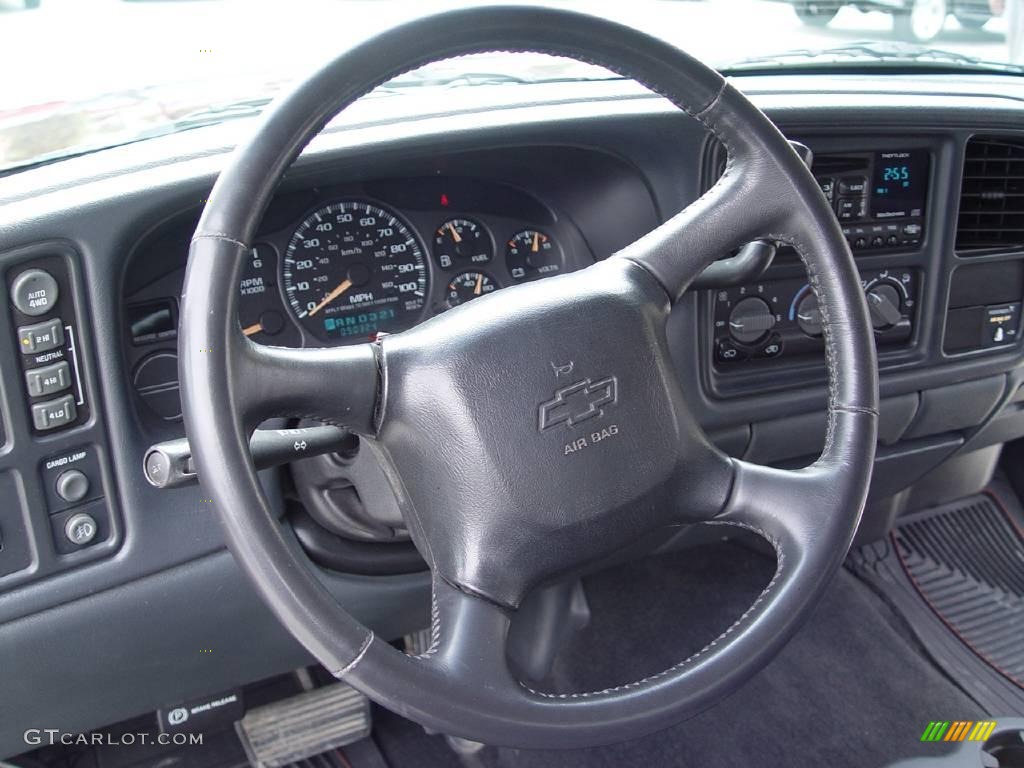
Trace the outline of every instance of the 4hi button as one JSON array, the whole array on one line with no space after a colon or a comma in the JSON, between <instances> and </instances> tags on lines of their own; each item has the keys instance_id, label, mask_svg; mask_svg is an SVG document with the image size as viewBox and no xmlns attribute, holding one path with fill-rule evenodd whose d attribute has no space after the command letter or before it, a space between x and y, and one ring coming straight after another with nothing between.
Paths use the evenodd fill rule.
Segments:
<instances>
[{"instance_id":1,"label":"4hi button","mask_svg":"<svg viewBox=\"0 0 1024 768\"><path fill-rule=\"evenodd\" d=\"M86 497L89 491L90 486L88 477L82 472L76 469L72 469L61 473L56 480L56 491L60 498L68 502L73 503L80 501Z\"/></svg>"},{"instance_id":2,"label":"4hi button","mask_svg":"<svg viewBox=\"0 0 1024 768\"><path fill-rule=\"evenodd\" d=\"M23 315L36 316L45 314L53 310L56 305L59 293L58 284L51 274L41 269L29 269L17 276L11 286L11 298L14 305Z\"/></svg>"}]
</instances>

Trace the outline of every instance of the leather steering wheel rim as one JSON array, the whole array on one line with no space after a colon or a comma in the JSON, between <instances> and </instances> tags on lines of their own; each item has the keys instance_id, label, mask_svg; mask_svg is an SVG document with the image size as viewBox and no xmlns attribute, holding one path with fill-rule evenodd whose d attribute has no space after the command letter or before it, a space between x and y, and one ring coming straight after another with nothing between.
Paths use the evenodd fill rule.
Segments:
<instances>
[{"instance_id":1,"label":"leather steering wheel rim","mask_svg":"<svg viewBox=\"0 0 1024 768\"><path fill-rule=\"evenodd\" d=\"M877 430L877 369L871 328L855 265L837 221L807 168L768 118L717 73L672 46L630 28L580 13L533 7L486 7L448 12L401 25L345 53L276 101L218 178L191 244L181 315L179 358L185 422L200 479L223 523L228 545L255 587L287 629L330 671L397 713L446 733L492 744L531 747L581 747L621 741L666 727L717 702L765 665L792 635L846 555L866 500ZM307 143L342 109L384 81L433 61L492 50L549 53L598 64L642 83L702 123L729 152L726 173L706 195L621 252L585 270L503 290L377 343L331 349L290 349L256 346L240 333L235 285L265 209L285 172ZM636 535L670 524L695 521L748 527L775 547L778 571L743 617L698 653L650 678L600 691L555 696L530 690L507 669L504 644L510 619L526 592L546 579L595 562ZM785 472L727 458L709 444L686 409L663 336L667 313L700 271L732 248L759 237L789 243L802 258L821 309L829 377L828 432L822 457L805 469ZM344 426L362 435L383 461L418 546L434 573L431 649L418 658L400 653L349 615L322 585L263 495L247 448L250 430L270 416L301 416ZM555 356L573 355L581 381L552 379ZM603 434L608 437L569 458L567 440ZM497 355L491 349L514 328L528 337ZM589 400L584 412L564 410L565 398L582 392ZM481 483L490 492L467 500Z\"/></svg>"}]
</instances>

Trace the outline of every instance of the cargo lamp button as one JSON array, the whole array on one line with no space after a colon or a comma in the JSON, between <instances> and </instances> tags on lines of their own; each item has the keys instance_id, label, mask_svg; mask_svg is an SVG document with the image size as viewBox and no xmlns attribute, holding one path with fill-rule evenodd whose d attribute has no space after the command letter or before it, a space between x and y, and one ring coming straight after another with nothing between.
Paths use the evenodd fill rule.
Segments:
<instances>
[{"instance_id":1,"label":"cargo lamp button","mask_svg":"<svg viewBox=\"0 0 1024 768\"><path fill-rule=\"evenodd\" d=\"M56 480L56 492L62 499L68 502L73 503L80 501L85 498L89 491L90 485L88 477L82 472L78 470L72 469L61 473Z\"/></svg>"}]
</instances>

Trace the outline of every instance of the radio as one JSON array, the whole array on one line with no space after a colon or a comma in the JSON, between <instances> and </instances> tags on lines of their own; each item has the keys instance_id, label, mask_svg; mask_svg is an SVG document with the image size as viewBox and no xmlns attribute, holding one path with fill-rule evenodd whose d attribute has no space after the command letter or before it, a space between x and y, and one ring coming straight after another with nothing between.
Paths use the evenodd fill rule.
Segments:
<instances>
[{"instance_id":1,"label":"radio","mask_svg":"<svg viewBox=\"0 0 1024 768\"><path fill-rule=\"evenodd\" d=\"M824 349L820 311L817 301L805 277L769 281L716 291L714 295L713 321L714 335L714 358L716 365L726 367L784 357L788 359L822 353ZM918 269L885 269L860 273L878 345L880 347L906 345L912 337L920 280Z\"/></svg>"},{"instance_id":2,"label":"radio","mask_svg":"<svg viewBox=\"0 0 1024 768\"><path fill-rule=\"evenodd\" d=\"M814 175L837 215L852 251L907 249L919 246L924 236L924 214L930 167L929 150L920 149L815 156L813 165Z\"/></svg>"}]
</instances>

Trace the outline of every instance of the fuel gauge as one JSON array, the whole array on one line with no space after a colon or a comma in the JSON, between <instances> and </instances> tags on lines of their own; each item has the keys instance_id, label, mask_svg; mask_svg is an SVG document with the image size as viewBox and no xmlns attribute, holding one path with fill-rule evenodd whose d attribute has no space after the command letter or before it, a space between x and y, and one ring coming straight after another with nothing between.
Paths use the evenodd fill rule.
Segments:
<instances>
[{"instance_id":1,"label":"fuel gauge","mask_svg":"<svg viewBox=\"0 0 1024 768\"><path fill-rule=\"evenodd\" d=\"M562 270L562 259L560 250L554 240L545 233L532 229L527 229L516 234L507 242L508 248L506 257L507 267L512 277L518 281L528 281L556 274Z\"/></svg>"},{"instance_id":2,"label":"fuel gauge","mask_svg":"<svg viewBox=\"0 0 1024 768\"><path fill-rule=\"evenodd\" d=\"M434 253L440 266L445 269L482 265L488 262L493 258L493 246L490 237L485 229L475 221L464 218L453 218L442 223L435 232L434 243Z\"/></svg>"}]
</instances>

